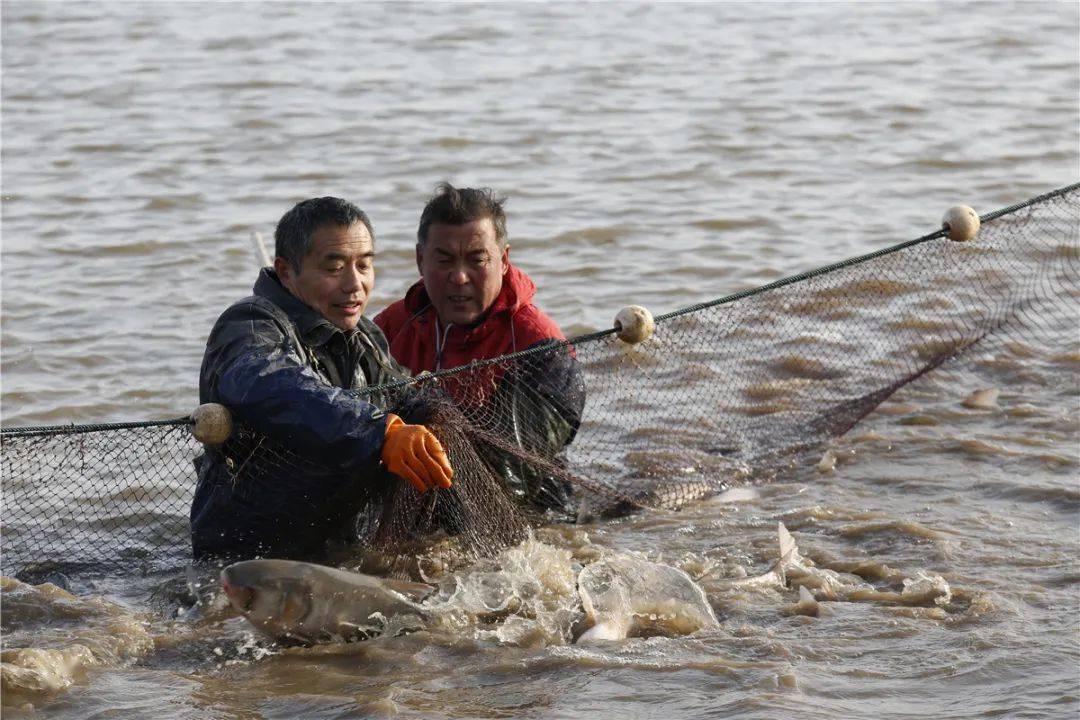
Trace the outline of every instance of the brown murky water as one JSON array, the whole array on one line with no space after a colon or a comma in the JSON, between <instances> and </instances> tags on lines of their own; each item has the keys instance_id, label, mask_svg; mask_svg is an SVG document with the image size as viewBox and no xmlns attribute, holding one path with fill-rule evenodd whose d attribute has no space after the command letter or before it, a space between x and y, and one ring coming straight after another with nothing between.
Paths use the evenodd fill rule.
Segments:
<instances>
[{"instance_id":1,"label":"brown murky water","mask_svg":"<svg viewBox=\"0 0 1080 720\"><path fill-rule=\"evenodd\" d=\"M221 308L248 292L257 264L248 234L265 233L295 200L318 194L342 194L366 208L376 225L380 273L372 312L399 295L414 278L411 240L421 205L437 181L490 185L509 196L512 256L540 285L539 302L571 333L608 326L617 308L634 301L662 312L922 234L958 200L985 212L1074 181L1080 173L1080 12L1074 4L884 5L423 5L59 4L7 2L2 6L3 425L172 418L192 409L204 337ZM3 596L4 661L28 669L4 687L4 712L47 717L723 717L1075 717L1080 699L1080 482L1078 352L1053 355L1020 343L941 371L904 390L833 447L834 471L807 462L771 483L667 513L544 531L498 569L530 611L488 623L461 617L404 637L308 649L280 649L256 638L239 618L196 622L167 618L154 590L168 578L72 578L72 593L8 585ZM631 552L687 570L705 590L720 622L716 630L585 647L568 642L577 601L562 581L580 564L608 552ZM731 579L762 573L776 560L776 521L790 528L804 556L899 596L906 581L940 577L950 598L903 601L871 592L822 603L818 617L797 614L793 588L732 589ZM963 398L987 386L1001 390L996 409L964 408Z\"/></svg>"}]
</instances>

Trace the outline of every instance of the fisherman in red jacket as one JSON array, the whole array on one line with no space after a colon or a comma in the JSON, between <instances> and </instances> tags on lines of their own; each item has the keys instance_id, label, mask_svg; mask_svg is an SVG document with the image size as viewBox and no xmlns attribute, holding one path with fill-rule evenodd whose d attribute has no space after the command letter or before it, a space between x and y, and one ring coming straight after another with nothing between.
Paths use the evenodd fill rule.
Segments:
<instances>
[{"instance_id":1,"label":"fisherman in red jacket","mask_svg":"<svg viewBox=\"0 0 1080 720\"><path fill-rule=\"evenodd\" d=\"M543 345L554 347L514 362L502 363L443 379L443 387L464 406L489 408L501 434L529 451L554 458L573 439L580 422L586 394L580 368L570 347L559 345L566 339L555 322L531 302L537 288L526 274L510 263L503 203L489 189L457 188L444 182L423 210L417 233L416 260L422 278L407 291L405 298L388 306L373 319L386 335L392 356L415 374L425 371L434 372ZM570 497L569 485L508 460L500 463L510 488L540 507L565 509Z\"/></svg>"}]
</instances>

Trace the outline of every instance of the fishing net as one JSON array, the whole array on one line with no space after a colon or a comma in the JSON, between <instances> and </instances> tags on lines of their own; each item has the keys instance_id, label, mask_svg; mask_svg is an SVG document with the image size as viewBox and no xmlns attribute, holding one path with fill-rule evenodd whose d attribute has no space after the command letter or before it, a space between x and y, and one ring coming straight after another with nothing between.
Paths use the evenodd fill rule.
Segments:
<instances>
[{"instance_id":1,"label":"fishing net","mask_svg":"<svg viewBox=\"0 0 1080 720\"><path fill-rule=\"evenodd\" d=\"M1080 183L986 215L976 239L956 243L940 231L857 258L656 317L655 333L639 344L624 343L612 329L367 391L374 402L412 422L423 422L441 438L456 472L453 488L419 495L407 483L357 479L361 491L332 505L350 531L339 539L387 558L386 569L399 572L426 544L443 538L467 558L490 554L522 538L529 527L542 522L570 522L646 508L673 509L735 483L768 478L829 439L845 432L898 389L976 346L988 353L1021 346L1033 358L1078 358L1077 301L1080 296ZM53 566L172 568L190 558L188 512L195 483L194 460L204 449L189 433L188 419L152 423L2 429L3 572L29 574ZM256 494L267 476L327 473L317 457L304 457L279 440L258 435L240 425L223 447L234 482Z\"/></svg>"}]
</instances>

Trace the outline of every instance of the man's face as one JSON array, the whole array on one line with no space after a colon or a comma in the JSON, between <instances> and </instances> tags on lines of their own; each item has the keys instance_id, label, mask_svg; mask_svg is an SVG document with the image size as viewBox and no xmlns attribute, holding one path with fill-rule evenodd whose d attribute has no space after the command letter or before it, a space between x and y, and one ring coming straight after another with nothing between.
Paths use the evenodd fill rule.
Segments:
<instances>
[{"instance_id":1,"label":"man's face","mask_svg":"<svg viewBox=\"0 0 1080 720\"><path fill-rule=\"evenodd\" d=\"M429 296L441 322L467 326L473 325L482 319L500 293L504 275L508 269L508 247L499 248L494 224L489 217L461 225L433 224L428 228L427 239L423 246L417 248L417 264Z\"/></svg>"},{"instance_id":2,"label":"man's face","mask_svg":"<svg viewBox=\"0 0 1080 720\"><path fill-rule=\"evenodd\" d=\"M288 261L281 257L275 258L275 269L284 286L294 295L338 328L348 331L356 328L374 285L374 253L372 237L363 223L357 222L350 226L327 224L320 226L312 235L312 247L302 260L300 272L296 272Z\"/></svg>"}]
</instances>

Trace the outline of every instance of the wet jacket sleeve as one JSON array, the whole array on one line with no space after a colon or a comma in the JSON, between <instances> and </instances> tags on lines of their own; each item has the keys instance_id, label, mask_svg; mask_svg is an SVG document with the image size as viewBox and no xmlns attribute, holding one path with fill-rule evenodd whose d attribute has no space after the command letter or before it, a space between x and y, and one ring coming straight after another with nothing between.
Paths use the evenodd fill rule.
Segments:
<instances>
[{"instance_id":1,"label":"wet jacket sleeve","mask_svg":"<svg viewBox=\"0 0 1080 720\"><path fill-rule=\"evenodd\" d=\"M491 403L492 413L499 423L502 435L525 449L561 465L562 450L572 442L580 425L586 397L583 373L571 349L567 346L523 357L502 379ZM568 483L542 469L508 456L488 457L490 466L502 475L510 490L535 506L543 509L564 510L570 507L572 490ZM532 345L557 345L559 341L550 339Z\"/></svg>"},{"instance_id":2,"label":"wet jacket sleeve","mask_svg":"<svg viewBox=\"0 0 1080 720\"><path fill-rule=\"evenodd\" d=\"M382 410L363 400L354 392L335 387L327 383L306 363L301 350L275 317L253 304L240 304L229 309L219 318L209 338L203 364L201 393L206 401L219 402L230 408L237 420L270 437L305 454L317 456L321 462L347 470L375 464L379 460L387 419Z\"/></svg>"},{"instance_id":3,"label":"wet jacket sleeve","mask_svg":"<svg viewBox=\"0 0 1080 720\"><path fill-rule=\"evenodd\" d=\"M585 402L585 386L581 369L570 347L566 346L526 357L508 378L517 396L515 406L519 425L531 425L541 432L542 437L525 444L553 454L572 442L580 425ZM559 345L557 340L551 339L536 343L530 347Z\"/></svg>"}]
</instances>

